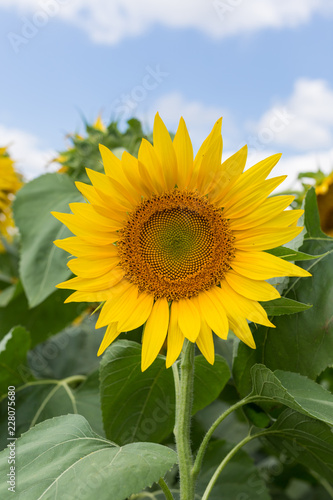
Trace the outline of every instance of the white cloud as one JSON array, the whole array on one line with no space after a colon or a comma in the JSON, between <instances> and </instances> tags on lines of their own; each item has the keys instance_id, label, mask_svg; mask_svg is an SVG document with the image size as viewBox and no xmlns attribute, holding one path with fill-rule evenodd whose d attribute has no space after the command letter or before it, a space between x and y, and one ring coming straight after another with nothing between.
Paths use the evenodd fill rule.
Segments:
<instances>
[{"instance_id":1,"label":"white cloud","mask_svg":"<svg viewBox=\"0 0 333 500\"><path fill-rule=\"evenodd\" d=\"M32 23L41 19L40 11L45 12L49 18L57 16L85 30L94 41L100 43L114 44L127 37L136 36L145 32L153 25L162 25L175 28L192 28L197 29L214 38L221 38L238 34L249 33L263 29L272 28L277 29L287 27L294 27L309 21L314 14L333 15L333 4L324 0L219 0L110 0L0 0L0 8L16 8L22 13L29 14Z\"/></svg>"},{"instance_id":2,"label":"white cloud","mask_svg":"<svg viewBox=\"0 0 333 500\"><path fill-rule=\"evenodd\" d=\"M56 152L52 150L43 148L40 145L40 140L35 136L25 131L18 129L6 127L0 124L0 147L8 147L8 150L12 158L16 163L16 169L23 174L26 179L29 180L43 173L52 171L55 167L51 168L49 164L52 159L56 157Z\"/></svg>"},{"instance_id":3,"label":"white cloud","mask_svg":"<svg viewBox=\"0 0 333 500\"><path fill-rule=\"evenodd\" d=\"M273 143L288 146L295 150L306 151L331 147L333 143L333 89L329 87L328 83L323 80L311 80L303 78L296 81L292 95L285 102L279 102L265 113L256 124L249 125L253 132L255 131L260 142L265 143Z\"/></svg>"}]
</instances>

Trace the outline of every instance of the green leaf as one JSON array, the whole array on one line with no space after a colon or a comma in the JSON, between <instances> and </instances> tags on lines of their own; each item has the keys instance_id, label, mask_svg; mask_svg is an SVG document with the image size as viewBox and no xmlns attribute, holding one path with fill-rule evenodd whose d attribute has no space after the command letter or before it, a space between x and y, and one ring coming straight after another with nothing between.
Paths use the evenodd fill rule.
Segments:
<instances>
[{"instance_id":1,"label":"green leaf","mask_svg":"<svg viewBox=\"0 0 333 500\"><path fill-rule=\"evenodd\" d=\"M10 243L1 237L0 233L0 243L2 243L6 251L0 252L0 289L4 288L3 287L3 282L8 284L12 284L16 282L18 277L19 254L18 249L18 245L15 238L14 243Z\"/></svg>"},{"instance_id":2,"label":"green leaf","mask_svg":"<svg viewBox=\"0 0 333 500\"><path fill-rule=\"evenodd\" d=\"M290 409L286 409L278 418L277 421L273 424L265 438L278 450L288 454L296 461L316 472L321 477L326 479L329 483L333 484L333 435L330 427L323 423L308 417Z\"/></svg>"},{"instance_id":3,"label":"green leaf","mask_svg":"<svg viewBox=\"0 0 333 500\"><path fill-rule=\"evenodd\" d=\"M0 296L0 308L2 307L6 307L12 300L22 293L23 289L20 281L12 285L1 291Z\"/></svg>"},{"instance_id":4,"label":"green leaf","mask_svg":"<svg viewBox=\"0 0 333 500\"><path fill-rule=\"evenodd\" d=\"M310 304L306 304L290 299L283 297L281 298L261 303L261 304L267 313L268 316L278 316L288 314L294 314L308 309L313 306Z\"/></svg>"},{"instance_id":5,"label":"green leaf","mask_svg":"<svg viewBox=\"0 0 333 500\"><path fill-rule=\"evenodd\" d=\"M311 238L327 239L333 241L330 237L323 232L320 227L320 221L317 202L316 193L313 187L308 190L306 195L305 202L305 225L307 232L305 237L306 239Z\"/></svg>"},{"instance_id":6,"label":"green leaf","mask_svg":"<svg viewBox=\"0 0 333 500\"><path fill-rule=\"evenodd\" d=\"M333 426L333 395L323 387L307 377L291 372L287 372L279 370L273 372L263 365L258 364L253 366L251 370L251 375L253 387L251 394L261 396L264 400L278 402L302 413L308 416L322 421Z\"/></svg>"},{"instance_id":7,"label":"green leaf","mask_svg":"<svg viewBox=\"0 0 333 500\"><path fill-rule=\"evenodd\" d=\"M20 275L28 300L30 307L35 307L55 291L55 285L67 279L71 274L66 265L66 257L63 250L57 248L53 243L54 239L61 239L71 235L67 228L51 215L51 211L69 212L68 203L78 201L82 201L82 197L69 177L61 174L46 174L28 183L18 192L13 207L15 222L20 231L22 248L21 253Z\"/></svg>"},{"instance_id":8,"label":"green leaf","mask_svg":"<svg viewBox=\"0 0 333 500\"><path fill-rule=\"evenodd\" d=\"M165 360L164 356L158 356L152 365L145 371L141 373L141 346L137 343L124 340L120 340L110 346L103 357L100 368L102 409L105 432L108 438L120 444L136 441L147 441L160 442L171 433L174 425L175 403L174 384L172 370L165 368ZM217 355L213 368L200 356L196 356L195 361L195 371L193 413L214 401L229 379L230 373L225 361Z\"/></svg>"},{"instance_id":9,"label":"green leaf","mask_svg":"<svg viewBox=\"0 0 333 500\"><path fill-rule=\"evenodd\" d=\"M80 415L66 415L46 421L36 426L16 441L17 453L16 473L17 481L16 492L26 500L35 500L39 498L59 498L66 500L77 498L97 498L101 500L124 500L133 493L138 493L146 487L159 480L177 461L177 454L167 447L150 443L137 443L119 447L94 433L86 420ZM1 472L0 497L7 498L8 494L7 473L9 469L8 458L8 451L4 450L0 455L0 468Z\"/></svg>"},{"instance_id":10,"label":"green leaf","mask_svg":"<svg viewBox=\"0 0 333 500\"><path fill-rule=\"evenodd\" d=\"M94 316L87 316L80 324L68 327L63 330L46 341L36 346L29 354L28 358L30 367L37 378L51 378L60 379L79 374L85 375L99 369L100 359L97 355L98 349L105 333L105 328L95 329L96 320Z\"/></svg>"},{"instance_id":11,"label":"green leaf","mask_svg":"<svg viewBox=\"0 0 333 500\"><path fill-rule=\"evenodd\" d=\"M16 386L26 380L25 377L29 371L27 367L27 353L30 347L31 342L30 335L24 328L18 326L12 329L0 342L0 365L1 369L0 374L0 394L6 394L9 385L13 385Z\"/></svg>"},{"instance_id":12,"label":"green leaf","mask_svg":"<svg viewBox=\"0 0 333 500\"><path fill-rule=\"evenodd\" d=\"M172 432L174 421L175 400L172 370L165 370L165 358L159 356L145 372L141 372L141 346L137 343L124 340L120 340L109 347L103 357L100 366L100 380L102 412L106 436L120 445L130 442L139 441L160 442Z\"/></svg>"},{"instance_id":13,"label":"green leaf","mask_svg":"<svg viewBox=\"0 0 333 500\"><path fill-rule=\"evenodd\" d=\"M264 481L260 476L259 472L253 463L253 461L245 451L240 450L230 461L220 475L209 497L209 500L233 500L237 499L256 500L270 500L270 496ZM210 444L206 452L202 470L199 477L197 490L198 498L201 498L211 477L223 459L232 448L231 444L224 441L215 441Z\"/></svg>"},{"instance_id":14,"label":"green leaf","mask_svg":"<svg viewBox=\"0 0 333 500\"><path fill-rule=\"evenodd\" d=\"M203 356L195 356L195 363L194 386L194 393L192 411L192 416L198 411L206 407L217 398L229 380L231 375L229 367L227 363L223 357L216 355L214 365L210 365Z\"/></svg>"},{"instance_id":15,"label":"green leaf","mask_svg":"<svg viewBox=\"0 0 333 500\"><path fill-rule=\"evenodd\" d=\"M20 293L10 301L6 307L0 307L0 338L6 334L13 327L19 324L25 327L31 334L32 347L50 337L64 328L82 313L87 306L86 304L80 304L76 303L64 304L64 301L68 295L68 290L58 290L39 305L30 310L24 292Z\"/></svg>"},{"instance_id":16,"label":"green leaf","mask_svg":"<svg viewBox=\"0 0 333 500\"><path fill-rule=\"evenodd\" d=\"M283 259L289 261L296 261L294 262L300 261L313 260L319 257L321 257L325 255L325 254L316 255L312 255L302 252L301 252L282 246L273 249L267 250L266 251L266 252Z\"/></svg>"},{"instance_id":17,"label":"green leaf","mask_svg":"<svg viewBox=\"0 0 333 500\"><path fill-rule=\"evenodd\" d=\"M74 376L66 379L58 380L48 380L44 379L31 382L17 388L16 393L16 436L20 435L36 424L51 418L69 413L77 413L82 415L86 418L93 429L100 434L104 434L100 407L99 388L99 382L98 371L86 377L84 376ZM3 440L5 440L7 434L5 430L6 425L5 418L7 401L5 399L1 406L1 412L3 416L1 427L1 436L0 441L2 446L6 445Z\"/></svg>"}]
</instances>

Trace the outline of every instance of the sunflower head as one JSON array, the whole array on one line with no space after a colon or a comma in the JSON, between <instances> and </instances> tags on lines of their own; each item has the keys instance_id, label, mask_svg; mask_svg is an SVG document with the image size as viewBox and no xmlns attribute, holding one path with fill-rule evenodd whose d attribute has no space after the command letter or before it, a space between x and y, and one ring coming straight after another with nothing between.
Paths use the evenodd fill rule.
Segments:
<instances>
[{"instance_id":1,"label":"sunflower head","mask_svg":"<svg viewBox=\"0 0 333 500\"><path fill-rule=\"evenodd\" d=\"M181 119L173 141L158 113L154 121L153 145L143 138L137 158L125 152L120 160L105 146L99 146L106 174L87 169L91 185L76 183L87 202L70 204L71 214L53 213L76 235L54 243L76 257L67 264L76 276L57 287L75 290L66 301L104 302L95 327L108 326L98 354L102 353L119 334L143 326L142 369L146 369L154 360L167 340L167 367L177 360L186 338L195 343L209 362L214 363L213 333L225 340L230 328L244 343L256 348L247 320L273 327L259 301L268 301L279 297L279 292L265 280L281 276L310 276L307 271L265 252L294 238L303 229L295 225L303 210L285 210L293 200L293 196L268 196L286 177L266 178L281 156L274 155L258 163L244 172L247 154L246 146L222 163L221 118L217 122L195 156L185 122Z\"/></svg>"},{"instance_id":2,"label":"sunflower head","mask_svg":"<svg viewBox=\"0 0 333 500\"><path fill-rule=\"evenodd\" d=\"M11 159L6 149L7 148L0 148L0 233L1 237L11 242L14 224L11 207L14 196L18 189L21 187L22 183L18 175L14 169L14 163ZM4 247L0 239L0 252L4 252Z\"/></svg>"}]
</instances>

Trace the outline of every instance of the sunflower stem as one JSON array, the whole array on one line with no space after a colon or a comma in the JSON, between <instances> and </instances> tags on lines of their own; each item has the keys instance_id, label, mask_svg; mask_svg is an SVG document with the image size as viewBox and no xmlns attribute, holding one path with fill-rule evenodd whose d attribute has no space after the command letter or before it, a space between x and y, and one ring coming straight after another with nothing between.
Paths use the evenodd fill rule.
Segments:
<instances>
[{"instance_id":1,"label":"sunflower stem","mask_svg":"<svg viewBox=\"0 0 333 500\"><path fill-rule=\"evenodd\" d=\"M176 373L177 367L174 368L176 397L176 415L174 432L178 455L180 482L180 500L194 500L194 483L191 471L193 462L192 457L192 452L190 442L190 426L192 405L193 393L194 367L194 352L195 344L185 339L181 357L180 370L180 381Z\"/></svg>"}]
</instances>

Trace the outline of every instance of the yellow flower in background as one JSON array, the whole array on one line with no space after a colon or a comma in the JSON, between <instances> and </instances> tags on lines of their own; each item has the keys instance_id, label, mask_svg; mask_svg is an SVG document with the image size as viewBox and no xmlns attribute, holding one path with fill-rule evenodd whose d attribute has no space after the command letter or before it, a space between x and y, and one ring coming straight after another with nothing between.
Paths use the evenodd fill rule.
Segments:
<instances>
[{"instance_id":1,"label":"yellow flower in background","mask_svg":"<svg viewBox=\"0 0 333 500\"><path fill-rule=\"evenodd\" d=\"M303 230L295 225L303 210L286 210L294 196L267 197L284 180L285 176L266 179L281 155L274 155L260 162L244 172L247 154L246 146L221 164L222 146L221 127L222 119L218 120L194 159L192 146L185 122L181 119L173 142L158 113L154 121L153 146L143 138L137 159L125 152L120 160L104 146L99 146L106 175L87 169L92 186L78 182L77 186L88 203L70 203L71 214L53 213L77 236L55 241L56 245L76 257L67 263L76 276L57 287L76 290L66 301L104 302L96 327L108 326L98 354L102 354L121 332L132 330L144 324L142 344L142 371L150 366L167 339L167 367L171 366L179 356L185 337L196 344L209 362L214 363L213 333L226 340L229 328L244 342L254 349L255 345L247 320L273 327L259 301L270 301L280 296L276 289L265 280L282 276L311 276L308 272L265 251L290 241Z\"/></svg>"},{"instance_id":2,"label":"yellow flower in background","mask_svg":"<svg viewBox=\"0 0 333 500\"><path fill-rule=\"evenodd\" d=\"M94 128L100 131L105 132L106 130L106 128L102 120L101 115L99 115L93 125Z\"/></svg>"},{"instance_id":3,"label":"yellow flower in background","mask_svg":"<svg viewBox=\"0 0 333 500\"><path fill-rule=\"evenodd\" d=\"M321 229L328 235L333 236L333 172L325 178L316 188L316 191L318 207L319 212Z\"/></svg>"},{"instance_id":4,"label":"yellow flower in background","mask_svg":"<svg viewBox=\"0 0 333 500\"><path fill-rule=\"evenodd\" d=\"M14 222L12 216L11 206L14 195L21 186L22 184L14 169L14 163L8 155L6 148L0 148L0 236L10 242L12 238L12 231L14 227ZM4 247L0 239L0 252L4 252Z\"/></svg>"}]
</instances>

